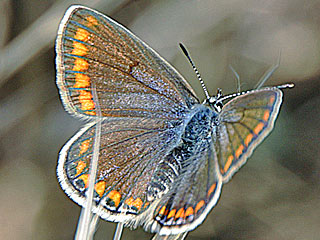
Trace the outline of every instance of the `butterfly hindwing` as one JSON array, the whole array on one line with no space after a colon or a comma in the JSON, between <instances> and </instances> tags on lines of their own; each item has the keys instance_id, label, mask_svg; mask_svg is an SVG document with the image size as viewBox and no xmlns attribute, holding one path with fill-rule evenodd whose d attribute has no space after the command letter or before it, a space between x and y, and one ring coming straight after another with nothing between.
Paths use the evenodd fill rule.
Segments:
<instances>
[{"instance_id":1,"label":"butterfly hindwing","mask_svg":"<svg viewBox=\"0 0 320 240\"><path fill-rule=\"evenodd\" d=\"M131 218L130 215L136 215L141 213L146 210L151 202L147 200L146 193L146 189L151 180L152 175L158 163L177 142L177 134L175 134L176 129L166 121L149 119L141 119L138 121L135 119L114 119L102 121L100 146L97 176L95 187L95 195L94 200L96 204L94 211L103 218L107 220L119 221ZM88 124L66 144L61 151L57 170L60 183L62 187L71 198L79 204L83 206L85 202L85 195L88 187L89 171L90 162L92 157L95 132L95 124Z\"/></svg>"},{"instance_id":2,"label":"butterfly hindwing","mask_svg":"<svg viewBox=\"0 0 320 240\"><path fill-rule=\"evenodd\" d=\"M259 90L255 90L239 96L228 102L223 108L219 116L220 125L216 130L214 137L215 146L217 150L217 154L220 168L220 172L225 182L229 180L232 176L246 161L258 144L269 134L272 129L282 101L282 92L276 88L266 88Z\"/></svg>"},{"instance_id":3,"label":"butterfly hindwing","mask_svg":"<svg viewBox=\"0 0 320 240\"><path fill-rule=\"evenodd\" d=\"M67 11L60 25L56 42L57 60L57 84L66 110L72 114L88 118L96 114L92 94L92 88L96 89L102 116L111 117L149 117L169 119L175 119L180 116L180 112L198 101L193 91L189 85L177 71L143 42L122 26L111 19L93 10L80 6L72 6Z\"/></svg>"},{"instance_id":4,"label":"butterfly hindwing","mask_svg":"<svg viewBox=\"0 0 320 240\"><path fill-rule=\"evenodd\" d=\"M181 174L174 182L172 189L165 195L161 198L159 203L154 212L154 220L159 227L160 231L159 233L163 235L173 234L177 234L192 230L196 227L201 224L209 212L216 204L220 196L222 184L217 173L218 171L218 166L212 161L214 152L213 148L208 145L203 147L201 152L190 159L187 159L190 165L185 167L184 171Z\"/></svg>"}]
</instances>

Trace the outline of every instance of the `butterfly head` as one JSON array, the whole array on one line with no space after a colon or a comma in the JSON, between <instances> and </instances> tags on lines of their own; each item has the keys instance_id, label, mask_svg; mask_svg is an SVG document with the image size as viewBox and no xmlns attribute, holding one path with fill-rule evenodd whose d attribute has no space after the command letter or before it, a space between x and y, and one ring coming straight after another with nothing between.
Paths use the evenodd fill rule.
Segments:
<instances>
[{"instance_id":1,"label":"butterfly head","mask_svg":"<svg viewBox=\"0 0 320 240\"><path fill-rule=\"evenodd\" d=\"M203 104L205 105L209 105L214 111L218 113L221 112L223 105L222 101L220 100L223 98L222 91L219 87L215 96L212 96L205 100L204 100Z\"/></svg>"}]
</instances>

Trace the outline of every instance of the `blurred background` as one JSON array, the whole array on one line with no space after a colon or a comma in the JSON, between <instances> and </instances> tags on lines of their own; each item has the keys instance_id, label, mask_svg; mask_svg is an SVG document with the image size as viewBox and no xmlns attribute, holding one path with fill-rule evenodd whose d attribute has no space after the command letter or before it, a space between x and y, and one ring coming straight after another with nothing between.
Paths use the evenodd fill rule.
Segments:
<instances>
[{"instance_id":1,"label":"blurred background","mask_svg":"<svg viewBox=\"0 0 320 240\"><path fill-rule=\"evenodd\" d=\"M68 6L74 3L83 4L103 12L129 28L170 62L182 73L203 100L204 95L192 69L177 44L181 42L186 44L212 96L220 86L225 94L235 92L237 88L235 77L229 68L230 64L241 77L241 90L252 89L264 73L277 62L278 54L281 49L281 65L265 85L275 85L292 81L296 85L294 89L284 90L284 100L274 131L258 148L248 162L223 189L219 204L211 212L202 225L188 235L187 239L214 239L218 240L245 239L282 240L291 239L320 239L320 145L320 0L200 0L163 0L114 0L70 1L0 0L0 211L0 239L73 239L81 207L69 200L60 188L55 173L59 149L84 124L66 113L60 101L55 82L54 42L59 22ZM101 220L94 239L111 239L116 225ZM122 239L149 239L153 236L140 228L134 231L125 229Z\"/></svg>"}]
</instances>

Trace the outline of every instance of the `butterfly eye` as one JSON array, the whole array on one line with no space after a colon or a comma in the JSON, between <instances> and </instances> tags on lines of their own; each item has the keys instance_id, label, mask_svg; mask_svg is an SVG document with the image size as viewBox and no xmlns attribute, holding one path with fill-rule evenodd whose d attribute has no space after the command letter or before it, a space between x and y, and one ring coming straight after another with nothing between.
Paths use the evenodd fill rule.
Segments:
<instances>
[{"instance_id":1,"label":"butterfly eye","mask_svg":"<svg viewBox=\"0 0 320 240\"><path fill-rule=\"evenodd\" d=\"M221 112L223 106L222 102L218 101L214 103L213 106L214 110L217 112Z\"/></svg>"}]
</instances>

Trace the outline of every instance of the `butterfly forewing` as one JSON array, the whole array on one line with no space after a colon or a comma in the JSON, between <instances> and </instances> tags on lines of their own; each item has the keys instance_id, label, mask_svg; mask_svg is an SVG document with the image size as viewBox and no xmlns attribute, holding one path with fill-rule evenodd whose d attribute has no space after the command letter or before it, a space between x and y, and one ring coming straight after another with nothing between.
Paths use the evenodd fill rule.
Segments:
<instances>
[{"instance_id":1,"label":"butterfly forewing","mask_svg":"<svg viewBox=\"0 0 320 240\"><path fill-rule=\"evenodd\" d=\"M216 129L215 134L213 135L216 148L221 173L225 182L229 180L236 171L244 164L255 148L267 135L272 129L282 101L282 92L276 88L264 88L266 89L256 90L235 98L226 104L223 108L219 117L220 125Z\"/></svg>"},{"instance_id":2,"label":"butterfly forewing","mask_svg":"<svg viewBox=\"0 0 320 240\"><path fill-rule=\"evenodd\" d=\"M57 82L63 102L67 110L71 113L89 117L96 114L92 94L92 87L96 89L102 116L117 117L151 117L167 119L177 119L185 109L198 101L192 89L182 77L163 59L143 42L126 29L111 19L93 10L78 6L70 7L65 15L60 26L57 41L57 65L58 77Z\"/></svg>"}]
</instances>

